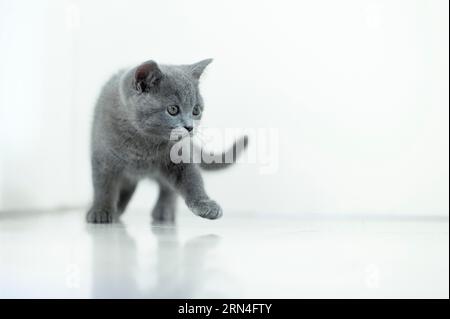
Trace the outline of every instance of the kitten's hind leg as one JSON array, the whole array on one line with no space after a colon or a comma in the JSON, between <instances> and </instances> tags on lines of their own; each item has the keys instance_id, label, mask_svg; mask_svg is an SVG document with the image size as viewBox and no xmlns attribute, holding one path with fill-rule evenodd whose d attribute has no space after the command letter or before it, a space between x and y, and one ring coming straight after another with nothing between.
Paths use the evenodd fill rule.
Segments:
<instances>
[{"instance_id":1,"label":"kitten's hind leg","mask_svg":"<svg viewBox=\"0 0 450 319\"><path fill-rule=\"evenodd\" d=\"M166 223L174 223L175 221L176 204L177 200L177 195L175 191L168 186L161 182L159 184L159 194L158 199L152 211L153 224Z\"/></svg>"},{"instance_id":2,"label":"kitten's hind leg","mask_svg":"<svg viewBox=\"0 0 450 319\"><path fill-rule=\"evenodd\" d=\"M117 214L118 216L122 215L125 210L135 191L136 190L137 182L129 179L127 178L123 178L120 184L119 193L119 195L117 205Z\"/></svg>"}]
</instances>

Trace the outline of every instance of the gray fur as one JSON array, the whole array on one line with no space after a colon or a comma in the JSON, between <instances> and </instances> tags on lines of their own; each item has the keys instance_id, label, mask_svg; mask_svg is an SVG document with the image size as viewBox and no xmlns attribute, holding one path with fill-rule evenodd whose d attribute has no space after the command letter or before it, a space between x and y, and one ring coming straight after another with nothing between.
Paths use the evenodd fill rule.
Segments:
<instances>
[{"instance_id":1,"label":"gray fur","mask_svg":"<svg viewBox=\"0 0 450 319\"><path fill-rule=\"evenodd\" d=\"M222 217L222 209L214 200L210 199L205 190L199 167L207 169L217 169L230 165L225 163L198 164L192 163L173 163L170 159L170 149L174 142L170 140L170 133L175 129L194 126L194 121L201 119L201 115L195 116L192 111L196 105L203 111L204 106L199 90L199 79L206 66L213 60L207 59L192 65L159 65L152 61L148 61L136 67L118 72L106 83L102 90L96 105L91 140L91 157L94 194L93 204L87 215L87 221L93 223L109 223L115 221L124 211L134 192L139 181L145 178L152 178L159 184L160 192L157 202L152 212L154 222L171 222L175 220L176 199L179 194L193 213L203 218L214 219ZM171 116L166 108L171 105L179 105L180 113L176 116Z\"/></svg>"}]
</instances>

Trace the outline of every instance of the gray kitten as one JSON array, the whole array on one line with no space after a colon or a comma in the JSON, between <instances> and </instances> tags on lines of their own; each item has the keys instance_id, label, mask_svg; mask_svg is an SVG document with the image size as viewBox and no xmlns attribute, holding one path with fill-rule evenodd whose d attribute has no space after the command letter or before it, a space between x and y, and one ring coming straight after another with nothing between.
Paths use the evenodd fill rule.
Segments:
<instances>
[{"instance_id":1,"label":"gray kitten","mask_svg":"<svg viewBox=\"0 0 450 319\"><path fill-rule=\"evenodd\" d=\"M181 130L187 135L194 134L194 124L201 119L204 107L202 98L199 92L199 79L205 68L213 60L207 59L192 65L159 65L153 61L147 61L136 67L118 72L106 83L102 90L96 105L91 140L91 156L94 197L93 205L87 214L87 221L91 223L109 223L115 221L123 213L135 190L138 182L144 178L151 178L157 181L159 188L159 197L152 213L155 222L173 222L175 218L176 199L178 194L182 196L190 210L202 218L215 219L222 216L222 208L206 194L199 168L208 169L219 169L230 165L222 160L233 151L233 162L238 154L247 144L247 136L238 141L244 146L239 149L235 148L240 143L235 143L232 149L220 155L221 161L210 163L174 163L170 157L171 147L177 142L170 138L173 130Z\"/></svg>"}]
</instances>

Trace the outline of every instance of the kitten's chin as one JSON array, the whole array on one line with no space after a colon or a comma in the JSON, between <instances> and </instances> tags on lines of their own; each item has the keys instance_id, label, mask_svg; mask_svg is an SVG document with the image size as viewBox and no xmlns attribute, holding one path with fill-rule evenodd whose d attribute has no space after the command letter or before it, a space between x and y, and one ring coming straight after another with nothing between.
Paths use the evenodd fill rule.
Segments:
<instances>
[{"instance_id":1,"label":"kitten's chin","mask_svg":"<svg viewBox=\"0 0 450 319\"><path fill-rule=\"evenodd\" d=\"M171 136L168 140L173 143L176 143L181 141L185 141L189 140L193 138L193 134L190 134L188 133L184 135L175 136Z\"/></svg>"},{"instance_id":2,"label":"kitten's chin","mask_svg":"<svg viewBox=\"0 0 450 319\"><path fill-rule=\"evenodd\" d=\"M177 128L172 130L171 130L169 139L172 141L176 142L187 139L192 138L194 134L193 135L193 131L190 131L190 132L183 128Z\"/></svg>"},{"instance_id":3,"label":"kitten's chin","mask_svg":"<svg viewBox=\"0 0 450 319\"><path fill-rule=\"evenodd\" d=\"M163 141L176 143L182 140L189 139L194 137L194 132L190 132L176 129L170 130L164 130L158 129L160 130L146 128L146 129L141 130L146 137Z\"/></svg>"},{"instance_id":4,"label":"kitten's chin","mask_svg":"<svg viewBox=\"0 0 450 319\"><path fill-rule=\"evenodd\" d=\"M190 136L189 135L179 136L175 136L168 132L168 133L155 132L151 132L145 131L145 136L150 140L162 142L165 142L169 144L174 144L183 140L190 138Z\"/></svg>"}]
</instances>

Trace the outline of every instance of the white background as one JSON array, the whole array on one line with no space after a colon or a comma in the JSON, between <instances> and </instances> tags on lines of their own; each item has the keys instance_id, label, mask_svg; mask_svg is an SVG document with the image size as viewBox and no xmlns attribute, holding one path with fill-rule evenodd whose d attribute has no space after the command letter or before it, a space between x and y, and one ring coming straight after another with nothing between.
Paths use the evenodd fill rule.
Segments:
<instances>
[{"instance_id":1,"label":"white background","mask_svg":"<svg viewBox=\"0 0 450 319\"><path fill-rule=\"evenodd\" d=\"M257 164L243 164L225 172L205 175L208 192L223 205L227 214L250 212L265 214L310 214L448 215L449 155L449 83L448 1L360 1L122 1L0 0L0 210L6 210L88 205L91 194L88 143L93 106L102 84L117 69L151 59L164 63L191 63L209 57L215 58L201 83L206 103L204 125L213 127L272 128L279 130L279 144L275 149L278 172L262 175ZM155 199L156 189L151 183L141 187L132 205L149 209Z\"/></svg>"}]
</instances>

